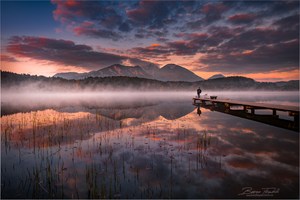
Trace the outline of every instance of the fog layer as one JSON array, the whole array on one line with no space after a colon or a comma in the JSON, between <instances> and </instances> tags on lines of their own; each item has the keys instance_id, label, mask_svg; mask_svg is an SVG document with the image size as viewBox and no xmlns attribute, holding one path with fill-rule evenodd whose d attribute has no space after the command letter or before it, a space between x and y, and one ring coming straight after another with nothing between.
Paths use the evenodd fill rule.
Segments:
<instances>
[{"instance_id":1,"label":"fog layer","mask_svg":"<svg viewBox=\"0 0 300 200\"><path fill-rule=\"evenodd\" d=\"M192 98L196 96L196 92L83 92L79 93L63 92L54 93L40 92L39 93L35 92L1 92L1 108L15 108L26 107L30 108L39 107L51 108L53 107L76 106L101 107L109 107L116 108L124 106L129 107L141 106L157 104L163 102L181 102L192 103ZM234 92L212 91L202 91L201 97L217 96L220 99L227 99L260 102L275 104L292 105L299 105L299 92L259 92L255 91L251 92Z\"/></svg>"}]
</instances>

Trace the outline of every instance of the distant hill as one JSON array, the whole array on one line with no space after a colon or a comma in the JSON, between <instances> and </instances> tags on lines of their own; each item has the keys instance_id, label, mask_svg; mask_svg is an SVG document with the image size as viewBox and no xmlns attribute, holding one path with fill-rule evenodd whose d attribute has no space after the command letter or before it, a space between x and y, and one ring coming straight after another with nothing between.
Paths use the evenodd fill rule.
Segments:
<instances>
[{"instance_id":1,"label":"distant hill","mask_svg":"<svg viewBox=\"0 0 300 200\"><path fill-rule=\"evenodd\" d=\"M299 80L273 83L267 82L257 82L254 80L249 78L238 76L229 77L192 82L182 81L162 81L136 77L119 76L103 77L90 77L79 80L69 80L57 77L34 76L26 74L19 74L8 72L1 72L1 86L2 92L8 90L12 92L31 91L37 90L59 92L77 92L82 90L87 91L117 91L121 90L152 91L195 91L196 88L201 87L202 91L209 90L213 90L217 91L224 90L240 91L253 90L257 90L298 91L299 89ZM137 72L141 72L138 68Z\"/></svg>"},{"instance_id":2,"label":"distant hill","mask_svg":"<svg viewBox=\"0 0 300 200\"><path fill-rule=\"evenodd\" d=\"M153 64L149 63L150 64L144 64L140 66L142 69L152 77L154 77L154 75L158 72L160 68L157 66Z\"/></svg>"},{"instance_id":3,"label":"distant hill","mask_svg":"<svg viewBox=\"0 0 300 200\"><path fill-rule=\"evenodd\" d=\"M54 77L58 77L70 80L73 79L77 80L86 78L91 77L106 77L119 76L136 77L147 78L151 78L152 76L145 72L141 67L137 66L132 67L130 66L126 66L118 64L115 64L102 69L101 69L97 71L93 71L86 73L79 73L73 72L59 73L55 74Z\"/></svg>"},{"instance_id":4,"label":"distant hill","mask_svg":"<svg viewBox=\"0 0 300 200\"><path fill-rule=\"evenodd\" d=\"M139 66L133 66L135 67L121 65L119 64L115 64L97 71L92 71L88 73L87 74L88 77L105 77L118 76L137 77L146 78L150 78L151 76L147 73Z\"/></svg>"},{"instance_id":5,"label":"distant hill","mask_svg":"<svg viewBox=\"0 0 300 200\"><path fill-rule=\"evenodd\" d=\"M222 74L216 74L207 79L209 80L214 79L222 78L226 77Z\"/></svg>"},{"instance_id":6,"label":"distant hill","mask_svg":"<svg viewBox=\"0 0 300 200\"><path fill-rule=\"evenodd\" d=\"M158 74L156 74L156 79L163 81L181 81L192 82L204 80L204 79L198 76L192 72L187 69L182 67L178 65L172 64L167 64L159 70Z\"/></svg>"},{"instance_id":7,"label":"distant hill","mask_svg":"<svg viewBox=\"0 0 300 200\"><path fill-rule=\"evenodd\" d=\"M160 69L153 66L144 66L143 68L139 66L126 66L118 64L115 64L102 69L97 71L93 71L86 73L78 73L74 72L58 73L52 77L58 77L70 80L74 79L77 80L86 78L91 77L108 77L117 76L136 77L143 78L154 79L162 81L182 81L193 82L203 80L203 79L187 69L180 66L174 64L170 64L166 65Z\"/></svg>"},{"instance_id":8,"label":"distant hill","mask_svg":"<svg viewBox=\"0 0 300 200\"><path fill-rule=\"evenodd\" d=\"M74 80L81 79L82 79L88 76L85 75L88 73L84 73L70 72L65 72L63 73L58 73L53 76L54 77L58 77L63 78L69 80L76 79Z\"/></svg>"}]
</instances>

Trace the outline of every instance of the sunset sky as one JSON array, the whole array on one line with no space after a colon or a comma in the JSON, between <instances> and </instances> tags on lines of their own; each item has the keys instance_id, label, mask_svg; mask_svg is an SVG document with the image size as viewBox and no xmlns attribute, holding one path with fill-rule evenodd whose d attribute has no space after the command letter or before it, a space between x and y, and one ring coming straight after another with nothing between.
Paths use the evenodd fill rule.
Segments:
<instances>
[{"instance_id":1,"label":"sunset sky","mask_svg":"<svg viewBox=\"0 0 300 200\"><path fill-rule=\"evenodd\" d=\"M213 75L220 73L226 76L238 75L253 78L258 81L282 81L299 79L299 1L98 1L67 1L54 0L50 1L1 1L1 70L50 76L60 72L83 72L100 69L116 63L128 65L147 65L152 64L162 67L166 64L172 63L185 67L203 78L208 78Z\"/></svg>"}]
</instances>

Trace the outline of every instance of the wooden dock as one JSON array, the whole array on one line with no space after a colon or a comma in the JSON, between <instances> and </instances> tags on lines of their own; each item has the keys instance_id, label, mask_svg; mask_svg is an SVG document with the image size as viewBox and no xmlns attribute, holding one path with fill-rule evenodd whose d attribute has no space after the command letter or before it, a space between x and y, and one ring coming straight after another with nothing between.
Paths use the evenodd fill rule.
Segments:
<instances>
[{"instance_id":1,"label":"wooden dock","mask_svg":"<svg viewBox=\"0 0 300 200\"><path fill-rule=\"evenodd\" d=\"M195 104L197 101L204 102L208 101L213 103L220 103L227 104L230 106L244 106L246 110L247 108L254 109L268 109L281 111L285 111L297 113L299 114L299 107L295 106L277 105L261 103L249 102L244 101L240 101L221 99L217 99L199 98L193 98Z\"/></svg>"},{"instance_id":2,"label":"wooden dock","mask_svg":"<svg viewBox=\"0 0 300 200\"><path fill-rule=\"evenodd\" d=\"M239 106L243 107L243 110L246 111L250 110L251 114L255 114L255 110L261 109L268 110L272 110L272 114L273 116L277 116L277 111L281 111L288 112L290 116L294 116L294 121L295 123L299 123L299 107L297 106L276 105L270 104L252 102L240 101L225 99L219 99L199 98L193 98L193 100L194 104L199 103L205 104L209 102L213 105L221 105L229 109L233 106Z\"/></svg>"}]
</instances>

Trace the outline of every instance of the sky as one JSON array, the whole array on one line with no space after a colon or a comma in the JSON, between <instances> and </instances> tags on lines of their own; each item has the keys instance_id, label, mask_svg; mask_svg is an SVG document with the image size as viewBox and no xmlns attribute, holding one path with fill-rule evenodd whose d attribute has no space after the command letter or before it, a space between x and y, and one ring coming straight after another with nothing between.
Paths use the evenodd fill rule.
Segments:
<instances>
[{"instance_id":1,"label":"sky","mask_svg":"<svg viewBox=\"0 0 300 200\"><path fill-rule=\"evenodd\" d=\"M167 64L172 63L186 68L205 79L215 74L222 74L226 76L244 76L260 81L274 82L299 79L299 1L142 1L93 1L54 0L50 1L1 1L1 70L38 75L51 76L60 72L84 72L101 69L114 64L122 64L130 66L155 66L162 67Z\"/></svg>"}]
</instances>

